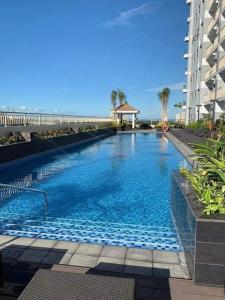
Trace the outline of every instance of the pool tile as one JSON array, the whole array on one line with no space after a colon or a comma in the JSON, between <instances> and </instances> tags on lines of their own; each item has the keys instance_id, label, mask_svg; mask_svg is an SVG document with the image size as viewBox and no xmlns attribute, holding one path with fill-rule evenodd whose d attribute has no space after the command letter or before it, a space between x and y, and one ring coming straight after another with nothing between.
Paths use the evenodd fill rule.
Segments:
<instances>
[{"instance_id":1,"label":"pool tile","mask_svg":"<svg viewBox=\"0 0 225 300\"><path fill-rule=\"evenodd\" d=\"M33 247L51 248L55 246L54 245L56 244L56 241L54 240L37 239L36 239L31 245Z\"/></svg>"},{"instance_id":2,"label":"pool tile","mask_svg":"<svg viewBox=\"0 0 225 300\"><path fill-rule=\"evenodd\" d=\"M25 250L21 256L18 259L19 262L26 262L41 263L47 255L48 253L48 251L38 250L30 248L30 249Z\"/></svg>"},{"instance_id":3,"label":"pool tile","mask_svg":"<svg viewBox=\"0 0 225 300\"><path fill-rule=\"evenodd\" d=\"M128 249L124 247L110 246L104 246L101 253L101 256L105 257L109 257L125 259L126 254L127 250Z\"/></svg>"},{"instance_id":4,"label":"pool tile","mask_svg":"<svg viewBox=\"0 0 225 300\"><path fill-rule=\"evenodd\" d=\"M178 254L176 252L164 251L165 252L161 251L155 250L153 252L153 262L168 263L170 263L179 264L180 262Z\"/></svg>"},{"instance_id":5,"label":"pool tile","mask_svg":"<svg viewBox=\"0 0 225 300\"><path fill-rule=\"evenodd\" d=\"M10 236L0 235L0 245L1 245L8 242L14 240L12 239L16 239L16 235L14 238L14 236Z\"/></svg>"},{"instance_id":6,"label":"pool tile","mask_svg":"<svg viewBox=\"0 0 225 300\"><path fill-rule=\"evenodd\" d=\"M92 268L96 266L98 259L98 257L85 255L74 254L71 259L69 263L69 265L73 265L77 266L84 267Z\"/></svg>"},{"instance_id":7,"label":"pool tile","mask_svg":"<svg viewBox=\"0 0 225 300\"><path fill-rule=\"evenodd\" d=\"M79 243L71 242L62 241L58 241L54 246L53 249L66 249L68 254L74 254L76 250L77 250L80 245Z\"/></svg>"},{"instance_id":8,"label":"pool tile","mask_svg":"<svg viewBox=\"0 0 225 300\"><path fill-rule=\"evenodd\" d=\"M77 249L75 253L76 254L83 255L94 256L98 257L100 254L103 248L103 246L101 245L92 244L88 244L84 243L86 244L80 244L80 245Z\"/></svg>"},{"instance_id":9,"label":"pool tile","mask_svg":"<svg viewBox=\"0 0 225 300\"><path fill-rule=\"evenodd\" d=\"M129 248L126 255L126 259L131 260L136 260L141 261L152 262L153 258L152 250L143 249Z\"/></svg>"},{"instance_id":10,"label":"pool tile","mask_svg":"<svg viewBox=\"0 0 225 300\"><path fill-rule=\"evenodd\" d=\"M100 256L97 262L96 269L108 271L118 272L122 272L124 267L125 260L120 258L105 257L101 256Z\"/></svg>"},{"instance_id":11,"label":"pool tile","mask_svg":"<svg viewBox=\"0 0 225 300\"><path fill-rule=\"evenodd\" d=\"M127 273L135 274L140 275L148 276L152 276L152 266L153 268L152 262L147 261L133 260L126 259L125 262L124 272Z\"/></svg>"},{"instance_id":12,"label":"pool tile","mask_svg":"<svg viewBox=\"0 0 225 300\"><path fill-rule=\"evenodd\" d=\"M170 277L183 278L183 274L181 266L178 264L173 264L157 263L153 262L153 276L160 277Z\"/></svg>"},{"instance_id":13,"label":"pool tile","mask_svg":"<svg viewBox=\"0 0 225 300\"><path fill-rule=\"evenodd\" d=\"M68 265L73 255L72 253L65 253L63 257L59 263L59 264Z\"/></svg>"}]
</instances>

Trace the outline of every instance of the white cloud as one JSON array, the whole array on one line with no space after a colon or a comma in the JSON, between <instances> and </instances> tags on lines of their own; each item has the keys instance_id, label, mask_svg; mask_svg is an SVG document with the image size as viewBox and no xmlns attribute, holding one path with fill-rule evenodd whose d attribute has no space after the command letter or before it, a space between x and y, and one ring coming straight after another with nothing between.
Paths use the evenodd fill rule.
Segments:
<instances>
[{"instance_id":1,"label":"white cloud","mask_svg":"<svg viewBox=\"0 0 225 300\"><path fill-rule=\"evenodd\" d=\"M185 82L179 82L181 83L176 83L166 84L162 86L151 88L150 88L145 91L150 92L157 92L163 89L163 88L167 87L172 91L181 91L183 87L185 84Z\"/></svg>"},{"instance_id":2,"label":"white cloud","mask_svg":"<svg viewBox=\"0 0 225 300\"><path fill-rule=\"evenodd\" d=\"M125 11L121 12L120 15L115 18L100 25L102 27L106 28L113 27L117 26L130 25L130 19L136 16L150 13L154 11L158 6L158 4L154 1L152 2L143 4L138 7Z\"/></svg>"}]
</instances>

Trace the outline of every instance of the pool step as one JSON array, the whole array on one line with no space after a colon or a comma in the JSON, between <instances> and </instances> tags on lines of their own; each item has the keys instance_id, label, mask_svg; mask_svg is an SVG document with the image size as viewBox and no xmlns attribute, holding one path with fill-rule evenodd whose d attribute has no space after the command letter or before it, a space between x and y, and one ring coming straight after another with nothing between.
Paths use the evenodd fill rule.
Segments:
<instances>
[{"instance_id":1,"label":"pool step","mask_svg":"<svg viewBox=\"0 0 225 300\"><path fill-rule=\"evenodd\" d=\"M179 251L180 247L178 243L176 234L169 228L164 227L133 225L130 226L126 224L108 223L79 220L50 219L46 220L41 220L33 219L29 220L25 219L20 216L11 215L7 217L0 214L0 219L1 227L0 234L7 235L11 235L47 239L64 240L78 242L123 246L151 249L157 249L175 251Z\"/></svg>"}]
</instances>

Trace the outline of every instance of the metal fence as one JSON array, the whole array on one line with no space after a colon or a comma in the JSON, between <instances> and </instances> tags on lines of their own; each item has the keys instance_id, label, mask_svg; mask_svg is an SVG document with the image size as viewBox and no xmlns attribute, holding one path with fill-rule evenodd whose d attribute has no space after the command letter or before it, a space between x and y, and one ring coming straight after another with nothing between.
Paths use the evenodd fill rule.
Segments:
<instances>
[{"instance_id":1,"label":"metal fence","mask_svg":"<svg viewBox=\"0 0 225 300\"><path fill-rule=\"evenodd\" d=\"M65 125L82 124L87 123L94 124L107 123L112 121L112 119L108 117L96 117L68 115L52 114L27 113L19 112L1 112L0 110L0 127L17 126L40 125Z\"/></svg>"}]
</instances>

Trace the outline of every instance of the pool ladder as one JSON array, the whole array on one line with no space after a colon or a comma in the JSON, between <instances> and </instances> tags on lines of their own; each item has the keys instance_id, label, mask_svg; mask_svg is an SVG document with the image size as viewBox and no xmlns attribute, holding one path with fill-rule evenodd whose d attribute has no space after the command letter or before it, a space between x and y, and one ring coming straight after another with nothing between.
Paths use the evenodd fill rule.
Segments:
<instances>
[{"instance_id":1,"label":"pool ladder","mask_svg":"<svg viewBox=\"0 0 225 300\"><path fill-rule=\"evenodd\" d=\"M44 199L43 203L44 219L45 220L48 213L48 196L47 192L43 191L43 190L27 188L17 186L13 185L6 184L0 183L0 187L13 190L15 192L16 190L20 190L30 192L42 194ZM12 193L13 195L13 192Z\"/></svg>"}]
</instances>

